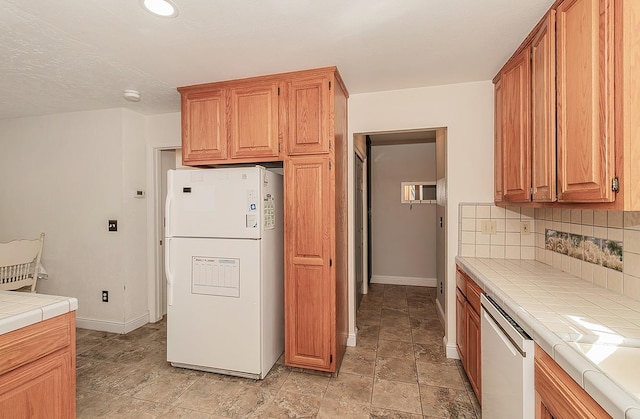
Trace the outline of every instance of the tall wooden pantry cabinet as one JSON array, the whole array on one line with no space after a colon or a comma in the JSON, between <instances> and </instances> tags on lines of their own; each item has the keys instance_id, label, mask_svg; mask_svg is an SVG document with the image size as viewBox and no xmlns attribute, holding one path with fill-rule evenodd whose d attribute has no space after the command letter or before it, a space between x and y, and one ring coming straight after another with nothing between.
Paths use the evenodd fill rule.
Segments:
<instances>
[{"instance_id":1,"label":"tall wooden pantry cabinet","mask_svg":"<svg viewBox=\"0 0 640 419\"><path fill-rule=\"evenodd\" d=\"M284 177L285 331L285 361L287 365L330 372L337 371L345 351L348 329L347 232L347 91L335 66L323 68L179 88L182 100L182 128L183 164L195 166L208 166L237 163L283 162Z\"/></svg>"}]
</instances>

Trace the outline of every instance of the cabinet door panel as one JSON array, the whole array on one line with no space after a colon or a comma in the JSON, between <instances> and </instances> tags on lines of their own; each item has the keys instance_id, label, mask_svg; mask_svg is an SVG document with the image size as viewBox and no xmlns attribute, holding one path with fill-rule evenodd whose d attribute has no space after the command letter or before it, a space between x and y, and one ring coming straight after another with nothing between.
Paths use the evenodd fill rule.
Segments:
<instances>
[{"instance_id":1,"label":"cabinet door panel","mask_svg":"<svg viewBox=\"0 0 640 419\"><path fill-rule=\"evenodd\" d=\"M224 90L216 90L182 95L182 134L183 162L188 163L209 162L217 160L223 160L227 158L226 101L226 95Z\"/></svg>"},{"instance_id":2,"label":"cabinet door panel","mask_svg":"<svg viewBox=\"0 0 640 419\"><path fill-rule=\"evenodd\" d=\"M525 49L511 60L504 69L501 75L502 84L503 122L503 153L502 157L504 201L515 202L530 202L531 172L530 152L531 148L530 121L530 70L529 49Z\"/></svg>"},{"instance_id":3,"label":"cabinet door panel","mask_svg":"<svg viewBox=\"0 0 640 419\"><path fill-rule=\"evenodd\" d=\"M8 418L25 418L29 417L38 418L75 418L75 379L70 378L75 376L74 364L71 351L60 351L33 362L4 375L0 384L0 416Z\"/></svg>"},{"instance_id":4,"label":"cabinet door panel","mask_svg":"<svg viewBox=\"0 0 640 419\"><path fill-rule=\"evenodd\" d=\"M288 363L293 365L326 368L330 367L331 343L329 337L331 333L330 328L331 320L327 309L331 304L328 283L323 267L315 265L296 265L292 267L292 275L296 278L289 283L287 292L288 330L290 339L287 346L288 352L286 356Z\"/></svg>"},{"instance_id":5,"label":"cabinet door panel","mask_svg":"<svg viewBox=\"0 0 640 419\"><path fill-rule=\"evenodd\" d=\"M536 413L541 418L576 418L604 419L612 417L605 410L548 355L536 344L534 363L534 378L536 397Z\"/></svg>"},{"instance_id":6,"label":"cabinet door panel","mask_svg":"<svg viewBox=\"0 0 640 419\"><path fill-rule=\"evenodd\" d=\"M329 81L326 77L312 79L295 80L288 83L288 111L289 115L288 122L289 128L288 133L288 153L291 155L329 153L329 126L330 98L328 85Z\"/></svg>"},{"instance_id":7,"label":"cabinet door panel","mask_svg":"<svg viewBox=\"0 0 640 419\"><path fill-rule=\"evenodd\" d=\"M499 78L495 84L494 89L494 202L501 202L503 199L503 162L502 158L503 152L503 103L502 82Z\"/></svg>"},{"instance_id":8,"label":"cabinet door panel","mask_svg":"<svg viewBox=\"0 0 640 419\"><path fill-rule=\"evenodd\" d=\"M616 197L611 190L611 182L615 172L613 122L613 17L612 2L608 0L566 0L557 7L557 120L558 152L558 200L564 202L612 202Z\"/></svg>"},{"instance_id":9,"label":"cabinet door panel","mask_svg":"<svg viewBox=\"0 0 640 419\"><path fill-rule=\"evenodd\" d=\"M285 300L287 304L285 309L286 341L285 362L289 365L322 369L331 369L333 355L331 351L335 338L331 328L332 320L335 316L335 302L330 299L333 294L331 275L329 264L331 239L330 232L332 201L330 197L330 185L329 160L325 158L293 158L285 161L285 238L286 242L285 269Z\"/></svg>"},{"instance_id":10,"label":"cabinet door panel","mask_svg":"<svg viewBox=\"0 0 640 419\"><path fill-rule=\"evenodd\" d=\"M460 289L456 289L456 337L458 350L461 361L466 371L467 365L467 328L466 321L467 323L466 312L466 300Z\"/></svg>"},{"instance_id":11,"label":"cabinet door panel","mask_svg":"<svg viewBox=\"0 0 640 419\"><path fill-rule=\"evenodd\" d=\"M231 105L230 118L231 158L264 157L278 157L279 153L278 147L279 143L279 129L278 125L279 113L278 82L269 82L257 84L253 83L249 86L238 86L230 89L230 99Z\"/></svg>"},{"instance_id":12,"label":"cabinet door panel","mask_svg":"<svg viewBox=\"0 0 640 419\"><path fill-rule=\"evenodd\" d=\"M479 401L481 402L481 391L480 387L481 383L481 366L480 317L472 308L468 303L467 308L466 327L467 325L467 374L471 385Z\"/></svg>"},{"instance_id":13,"label":"cabinet door panel","mask_svg":"<svg viewBox=\"0 0 640 419\"><path fill-rule=\"evenodd\" d=\"M555 78L556 70L555 47L555 10L550 10L532 41L531 51L532 109L532 178L533 200L540 202L551 202L556 200L556 99Z\"/></svg>"}]
</instances>

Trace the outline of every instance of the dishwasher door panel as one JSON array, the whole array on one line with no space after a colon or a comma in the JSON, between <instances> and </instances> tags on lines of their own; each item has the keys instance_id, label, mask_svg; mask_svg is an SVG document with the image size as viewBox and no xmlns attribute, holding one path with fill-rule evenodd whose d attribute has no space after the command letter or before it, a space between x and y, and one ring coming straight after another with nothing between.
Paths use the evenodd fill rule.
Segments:
<instances>
[{"instance_id":1,"label":"dishwasher door panel","mask_svg":"<svg viewBox=\"0 0 640 419\"><path fill-rule=\"evenodd\" d=\"M534 418L534 394L533 341L527 340L523 348L518 348L509 335L514 329L507 333L485 308L484 304L481 311L482 383L482 411L483 417L493 419Z\"/></svg>"}]
</instances>

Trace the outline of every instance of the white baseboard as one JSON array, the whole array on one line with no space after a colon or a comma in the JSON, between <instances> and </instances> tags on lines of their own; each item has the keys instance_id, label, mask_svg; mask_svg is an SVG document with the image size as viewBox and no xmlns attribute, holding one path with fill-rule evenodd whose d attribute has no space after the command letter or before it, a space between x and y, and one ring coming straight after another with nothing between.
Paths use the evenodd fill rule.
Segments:
<instances>
[{"instance_id":1,"label":"white baseboard","mask_svg":"<svg viewBox=\"0 0 640 419\"><path fill-rule=\"evenodd\" d=\"M417 286L432 287L436 287L437 282L436 278L405 277L393 276L389 276L373 275L370 282L378 284L398 285Z\"/></svg>"},{"instance_id":2,"label":"white baseboard","mask_svg":"<svg viewBox=\"0 0 640 419\"><path fill-rule=\"evenodd\" d=\"M137 318L124 323L117 322L76 317L76 326L79 328L123 334L130 332L148 323L149 321L149 314L145 313Z\"/></svg>"},{"instance_id":3,"label":"white baseboard","mask_svg":"<svg viewBox=\"0 0 640 419\"><path fill-rule=\"evenodd\" d=\"M348 338L346 344L346 345L352 347L356 346L356 334L354 333L350 333L348 334Z\"/></svg>"},{"instance_id":4,"label":"white baseboard","mask_svg":"<svg viewBox=\"0 0 640 419\"><path fill-rule=\"evenodd\" d=\"M445 348L446 358L460 359L459 354L457 349L457 345L455 343L449 344L446 334L443 338L443 344ZM445 320L445 316L444 311L441 305L439 300L436 300L436 304L438 316L443 326L446 331Z\"/></svg>"},{"instance_id":5,"label":"white baseboard","mask_svg":"<svg viewBox=\"0 0 640 419\"><path fill-rule=\"evenodd\" d=\"M456 344L451 344L447 341L446 337L447 336L443 337L443 343L445 347L445 351L446 355L447 358L456 359L460 359Z\"/></svg>"}]
</instances>

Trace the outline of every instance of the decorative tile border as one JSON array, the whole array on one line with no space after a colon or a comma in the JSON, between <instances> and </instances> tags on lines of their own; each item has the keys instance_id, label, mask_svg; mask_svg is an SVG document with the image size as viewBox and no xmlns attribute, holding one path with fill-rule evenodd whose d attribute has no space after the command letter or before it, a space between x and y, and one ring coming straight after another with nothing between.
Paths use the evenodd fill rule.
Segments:
<instances>
[{"instance_id":1,"label":"decorative tile border","mask_svg":"<svg viewBox=\"0 0 640 419\"><path fill-rule=\"evenodd\" d=\"M545 229L545 248L549 250L591 263L622 272L623 270L623 243L619 241L598 238L548 229Z\"/></svg>"}]
</instances>

